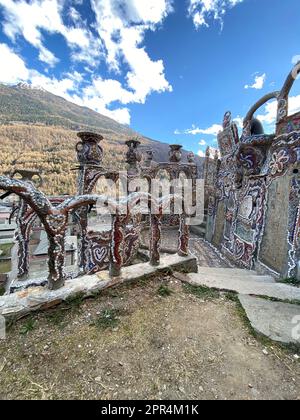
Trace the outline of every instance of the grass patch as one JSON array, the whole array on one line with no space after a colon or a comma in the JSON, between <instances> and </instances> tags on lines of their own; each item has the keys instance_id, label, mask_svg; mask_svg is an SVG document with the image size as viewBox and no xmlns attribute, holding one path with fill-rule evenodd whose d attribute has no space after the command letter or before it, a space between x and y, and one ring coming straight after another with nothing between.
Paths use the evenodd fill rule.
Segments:
<instances>
[{"instance_id":1,"label":"grass patch","mask_svg":"<svg viewBox=\"0 0 300 420\"><path fill-rule=\"evenodd\" d=\"M45 315L47 320L50 323L61 328L62 328L66 325L64 323L67 312L70 309L68 308L59 308L51 312L50 312Z\"/></svg>"},{"instance_id":2,"label":"grass patch","mask_svg":"<svg viewBox=\"0 0 300 420\"><path fill-rule=\"evenodd\" d=\"M183 289L186 293L191 294L197 297L198 298L206 300L216 299L220 297L220 293L216 290L203 286L197 286L189 284L183 284Z\"/></svg>"},{"instance_id":3,"label":"grass patch","mask_svg":"<svg viewBox=\"0 0 300 420\"><path fill-rule=\"evenodd\" d=\"M237 293L231 292L225 292L224 294L225 298L232 302L239 303L239 301Z\"/></svg>"},{"instance_id":4,"label":"grass patch","mask_svg":"<svg viewBox=\"0 0 300 420\"><path fill-rule=\"evenodd\" d=\"M120 290L116 288L108 288L110 289L106 289L103 293L103 291L100 291L101 294L102 292L104 296L107 297L108 297L113 299L120 298L121 294ZM99 297L99 292L98 295Z\"/></svg>"},{"instance_id":5,"label":"grass patch","mask_svg":"<svg viewBox=\"0 0 300 420\"><path fill-rule=\"evenodd\" d=\"M161 285L158 289L157 291L158 295L162 297L166 297L170 296L173 292L172 291L169 287L165 285Z\"/></svg>"},{"instance_id":6,"label":"grass patch","mask_svg":"<svg viewBox=\"0 0 300 420\"><path fill-rule=\"evenodd\" d=\"M246 312L240 302L237 293L231 292L227 292L223 294L228 300L236 304L236 310L238 315L249 332L259 343L266 347L272 347L276 346L280 349L289 353L299 353L300 349L300 345L294 344L288 344L278 343L263 335L257 332L252 326L247 316ZM291 301L280 301L279 299L266 297L267 296L259 296L259 298L275 302L292 303ZM300 304L298 300L298 304Z\"/></svg>"},{"instance_id":7,"label":"grass patch","mask_svg":"<svg viewBox=\"0 0 300 420\"><path fill-rule=\"evenodd\" d=\"M289 299L284 300L272 297L266 296L257 296L260 298L268 301L280 303L284 303L296 305L300 305L300 301L298 300L287 300Z\"/></svg>"},{"instance_id":8,"label":"grass patch","mask_svg":"<svg viewBox=\"0 0 300 420\"><path fill-rule=\"evenodd\" d=\"M11 262L9 261L2 260L4 261L0 261L0 273L3 274L9 273L11 270Z\"/></svg>"},{"instance_id":9,"label":"grass patch","mask_svg":"<svg viewBox=\"0 0 300 420\"><path fill-rule=\"evenodd\" d=\"M78 311L84 300L84 294L82 293L78 293L78 294L72 297L67 298L65 302L70 308Z\"/></svg>"},{"instance_id":10,"label":"grass patch","mask_svg":"<svg viewBox=\"0 0 300 420\"><path fill-rule=\"evenodd\" d=\"M0 286L0 296L3 296L4 295L6 291L4 287L2 286Z\"/></svg>"},{"instance_id":11,"label":"grass patch","mask_svg":"<svg viewBox=\"0 0 300 420\"><path fill-rule=\"evenodd\" d=\"M33 318L29 318L20 329L20 334L22 335L26 335L30 332L32 332L35 328L35 320Z\"/></svg>"},{"instance_id":12,"label":"grass patch","mask_svg":"<svg viewBox=\"0 0 300 420\"><path fill-rule=\"evenodd\" d=\"M300 280L297 279L293 277L291 278L287 278L279 280L279 283L287 284L289 285L300 286Z\"/></svg>"},{"instance_id":13,"label":"grass patch","mask_svg":"<svg viewBox=\"0 0 300 420\"><path fill-rule=\"evenodd\" d=\"M101 312L101 313L97 319L92 323L92 326L94 326L99 329L104 330L117 327L120 321L119 314L120 316L120 311L115 309L106 309Z\"/></svg>"},{"instance_id":14,"label":"grass patch","mask_svg":"<svg viewBox=\"0 0 300 420\"><path fill-rule=\"evenodd\" d=\"M0 253L2 257L10 257L11 255L11 249L13 248L14 244L12 243L8 243L6 244L1 244L0 247Z\"/></svg>"},{"instance_id":15,"label":"grass patch","mask_svg":"<svg viewBox=\"0 0 300 420\"><path fill-rule=\"evenodd\" d=\"M274 346L275 343L270 339L264 335L260 334L252 327L251 323L248 318L245 310L239 300L237 295L235 295L236 308L238 315L242 321L244 325L248 330L251 335L259 342L263 345L263 346L268 347ZM235 294L230 294L233 295Z\"/></svg>"}]
</instances>

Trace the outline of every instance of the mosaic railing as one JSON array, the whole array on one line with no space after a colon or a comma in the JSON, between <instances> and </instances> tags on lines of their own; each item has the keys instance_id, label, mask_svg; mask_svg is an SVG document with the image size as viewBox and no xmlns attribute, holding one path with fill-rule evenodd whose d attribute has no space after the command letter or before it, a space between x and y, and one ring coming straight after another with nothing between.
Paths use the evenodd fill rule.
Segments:
<instances>
[{"instance_id":1,"label":"mosaic railing","mask_svg":"<svg viewBox=\"0 0 300 420\"><path fill-rule=\"evenodd\" d=\"M48 242L48 272L47 285L52 290L62 287L67 277L65 268L66 240L67 230L72 222L76 227L78 242L78 269L75 276L95 273L108 268L112 277L120 276L122 267L131 263L137 253L140 244L141 230L145 225L142 214L136 210L142 200L149 208L148 227L150 232L149 257L150 264L156 266L160 264L161 232L165 207L174 205L174 191L163 197L155 198L151 195L150 182L156 178L161 171L165 171L171 180L177 179L183 174L195 184L197 176L197 168L192 154L188 154L188 163L181 163L181 146L170 146L169 162L157 163L153 161L153 152L148 149L143 163L138 140L131 140L127 142L126 162L128 167L126 174L105 169L102 165L103 151L101 144L102 136L92 133L79 133L80 142L76 146L78 162L78 188L77 195L70 197L48 197L40 190L41 178L38 172L25 170L15 170L11 177L0 176L0 187L5 193L1 198L14 194L19 197L18 204L13 208L11 219L15 219L17 224L16 239L18 249L17 256L17 282L28 286L30 262L29 253L29 245L34 223L38 220L46 233ZM89 213L94 206L112 209L110 228L102 231L97 231L89 229ZM186 215L184 212L178 216L178 255L187 257L189 250L189 227L186 222ZM112 197L94 192L100 179L104 179L116 183L125 183L126 197ZM129 186L131 181L142 179L149 184L149 191L130 191ZM33 178L37 178L37 182L33 183ZM19 180L14 176L19 174Z\"/></svg>"}]
</instances>

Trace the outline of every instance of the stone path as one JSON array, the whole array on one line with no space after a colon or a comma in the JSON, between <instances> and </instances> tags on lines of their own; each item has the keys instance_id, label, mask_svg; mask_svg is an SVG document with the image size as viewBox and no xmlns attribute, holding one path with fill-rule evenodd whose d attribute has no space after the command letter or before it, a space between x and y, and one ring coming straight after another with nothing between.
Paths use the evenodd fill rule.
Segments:
<instances>
[{"instance_id":1,"label":"stone path","mask_svg":"<svg viewBox=\"0 0 300 420\"><path fill-rule=\"evenodd\" d=\"M229 268L230 264L224 257L224 259L215 251L213 247L203 240L196 237L192 236L190 240L190 245L191 253L197 258L199 266L204 267Z\"/></svg>"},{"instance_id":2,"label":"stone path","mask_svg":"<svg viewBox=\"0 0 300 420\"><path fill-rule=\"evenodd\" d=\"M198 261L198 265L205 267L209 267L226 268L231 267L231 264L224 258L207 242L195 234L191 234L190 241L190 252L196 257ZM171 250L175 253L177 252L178 236L178 230L174 228L175 229L162 229L162 238L161 245L162 249L166 249ZM142 243L147 246L149 243L149 231L145 229L142 233Z\"/></svg>"},{"instance_id":3,"label":"stone path","mask_svg":"<svg viewBox=\"0 0 300 420\"><path fill-rule=\"evenodd\" d=\"M277 342L300 344L300 306L278 302L274 302L263 299L253 297L244 295L239 295L239 299L254 330Z\"/></svg>"},{"instance_id":4,"label":"stone path","mask_svg":"<svg viewBox=\"0 0 300 420\"><path fill-rule=\"evenodd\" d=\"M215 269L199 267L199 272L196 274L191 274L189 277L192 282L197 285L205 286L225 291L230 291L246 295L264 296L281 300L287 300L291 301L296 300L300 301L300 288L294 287L279 283L275 283L272 277L266 276L260 276L247 271L248 270L241 270L241 272L232 272L230 268L226 271L223 269L216 273Z\"/></svg>"},{"instance_id":5,"label":"stone path","mask_svg":"<svg viewBox=\"0 0 300 420\"><path fill-rule=\"evenodd\" d=\"M258 275L255 271L251 271L234 268L224 268L208 267L198 266L199 270L197 274L189 274L185 276L185 280L194 285L203 286L218 290L238 293L240 302L242 305L253 328L258 332L276 341L288 344L292 343L300 345L300 288L295 287L275 282L272 277ZM267 298L273 298L282 301L287 300L294 304L280 302L269 301Z\"/></svg>"}]
</instances>

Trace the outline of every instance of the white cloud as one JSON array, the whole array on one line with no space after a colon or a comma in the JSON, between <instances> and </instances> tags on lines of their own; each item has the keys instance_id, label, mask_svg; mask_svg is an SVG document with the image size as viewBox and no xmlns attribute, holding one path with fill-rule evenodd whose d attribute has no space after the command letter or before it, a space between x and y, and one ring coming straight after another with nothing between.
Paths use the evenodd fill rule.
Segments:
<instances>
[{"instance_id":1,"label":"white cloud","mask_svg":"<svg viewBox=\"0 0 300 420\"><path fill-rule=\"evenodd\" d=\"M41 45L39 49L39 60L43 62L48 64L50 67L54 67L59 61L57 57L50 51L46 48Z\"/></svg>"},{"instance_id":2,"label":"white cloud","mask_svg":"<svg viewBox=\"0 0 300 420\"><path fill-rule=\"evenodd\" d=\"M210 136L217 136L223 129L222 125L218 124L213 124L209 127L204 129L205 128L200 128L193 124L191 128L181 131L177 129L173 131L175 135L196 135L200 134ZM237 124L237 125L239 129L243 129L243 120L244 119L239 116L238 116L232 120ZM207 145L207 141L203 139L201 139L199 143L200 146L204 146ZM217 139L213 139L213 143L217 143Z\"/></svg>"},{"instance_id":3,"label":"white cloud","mask_svg":"<svg viewBox=\"0 0 300 420\"><path fill-rule=\"evenodd\" d=\"M232 122L235 122L239 130L242 130L243 128L243 118L242 118L239 116L238 116L232 120L234 121Z\"/></svg>"},{"instance_id":4,"label":"white cloud","mask_svg":"<svg viewBox=\"0 0 300 420\"><path fill-rule=\"evenodd\" d=\"M0 67L0 80L2 83L13 84L23 80L27 80L29 76L29 72L24 62L21 58L8 48L7 44L0 44L0 61L2 64Z\"/></svg>"},{"instance_id":5,"label":"white cloud","mask_svg":"<svg viewBox=\"0 0 300 420\"><path fill-rule=\"evenodd\" d=\"M70 18L71 18L74 23L80 23L81 21L81 16L77 9L74 7L70 7L68 14Z\"/></svg>"},{"instance_id":6,"label":"white cloud","mask_svg":"<svg viewBox=\"0 0 300 420\"><path fill-rule=\"evenodd\" d=\"M256 75L255 78L254 83L251 85L245 85L245 89L252 89L261 90L264 86L266 79L266 74L261 74L263 75Z\"/></svg>"},{"instance_id":7,"label":"white cloud","mask_svg":"<svg viewBox=\"0 0 300 420\"><path fill-rule=\"evenodd\" d=\"M144 0L127 0L125 3L125 12L126 18L130 21L134 23L157 24L162 22L162 21L168 14L172 9L171 0L158 0L154 1ZM124 2L120 0L117 0L116 3L123 4Z\"/></svg>"},{"instance_id":8,"label":"white cloud","mask_svg":"<svg viewBox=\"0 0 300 420\"><path fill-rule=\"evenodd\" d=\"M216 153L218 154L218 157L220 157L220 150L217 148L210 147L210 156L211 158L215 157Z\"/></svg>"},{"instance_id":9,"label":"white cloud","mask_svg":"<svg viewBox=\"0 0 300 420\"><path fill-rule=\"evenodd\" d=\"M214 158L216 153L217 153L219 158L220 158L221 154L220 155L220 150L217 148L209 147L210 153L210 158ZM207 156L206 155L206 151L204 152L201 150L198 151L198 156L203 157Z\"/></svg>"},{"instance_id":10,"label":"white cloud","mask_svg":"<svg viewBox=\"0 0 300 420\"><path fill-rule=\"evenodd\" d=\"M277 112L277 101L272 101L268 103L267 103L264 109L264 113L257 115L257 117L261 122L266 124L269 125L273 124L276 122ZM300 95L296 95L298 96L293 96L289 97L289 115L292 115L300 111Z\"/></svg>"},{"instance_id":11,"label":"white cloud","mask_svg":"<svg viewBox=\"0 0 300 420\"><path fill-rule=\"evenodd\" d=\"M128 108L119 108L112 110L107 108L107 104L112 98L107 97L108 93L107 87L110 85L110 80L101 93L96 90L89 94L87 90L80 90L80 84L82 80L82 76L77 72L67 74L60 80L54 77L49 77L40 73L36 70L27 68L25 62L5 44L0 44L0 61L7 64L4 66L0 66L0 83L13 84L23 81L31 83L34 87L41 87L50 92L67 100L82 106L86 106L102 114L114 119L123 124L130 124L130 112Z\"/></svg>"},{"instance_id":12,"label":"white cloud","mask_svg":"<svg viewBox=\"0 0 300 420\"><path fill-rule=\"evenodd\" d=\"M63 36L70 49L70 56L75 62L84 61L88 63L85 69L85 73L75 75L75 70L71 74L61 77L59 81L54 77L49 77L30 69L27 79L24 71L20 73L19 81L24 79L35 84L39 84L49 91L110 116L124 123L130 123L130 111L126 105L133 103L144 103L149 95L154 92L172 92L172 87L166 78L163 60L152 60L143 45L144 38L146 31L155 31L172 10L172 0L91 0L91 5L96 19L93 25L93 32L89 30L87 23L82 18L76 5L81 4L81 0L74 1L71 7L65 0L4 0L0 0L0 4L4 17L2 24L4 33L14 42L21 36L39 51L39 60L53 67L58 62L58 58L47 48L44 34L59 34ZM110 78L104 79L90 69L101 61L105 61L110 71L121 74L121 70L125 67L127 72L124 76L124 82ZM66 13L72 22L69 26L64 23L63 17ZM2 81L8 79L3 76Z\"/></svg>"},{"instance_id":13,"label":"white cloud","mask_svg":"<svg viewBox=\"0 0 300 420\"><path fill-rule=\"evenodd\" d=\"M189 14L193 19L194 24L198 29L202 26L209 27L209 20L211 19L220 21L221 25L223 25L223 19L228 9L232 8L244 0L189 0L189 8L188 10Z\"/></svg>"},{"instance_id":14,"label":"white cloud","mask_svg":"<svg viewBox=\"0 0 300 420\"><path fill-rule=\"evenodd\" d=\"M92 33L89 31L77 21L76 26L66 26L63 22L62 15L64 0L33 0L29 2L25 0L0 0L0 5L3 9L4 19L2 23L4 33L13 41L16 42L18 36L23 36L25 40L39 50L39 60L53 67L58 62L58 58L50 51L45 47L44 42L43 32L50 34L61 34L73 52L72 57L79 60L94 61L96 56L99 56L99 51L101 48L101 42L93 37Z\"/></svg>"},{"instance_id":15,"label":"white cloud","mask_svg":"<svg viewBox=\"0 0 300 420\"><path fill-rule=\"evenodd\" d=\"M154 92L159 92L172 91L172 87L166 79L164 72L164 65L162 60L152 61L142 44L146 30L154 30L157 25L159 25L171 10L171 2L168 0L129 0L125 2L124 0L92 0L91 3L96 15L98 33L106 48L106 60L112 71L119 72L123 59L126 62L130 69L126 75L127 87L133 91L132 102L144 103L148 95Z\"/></svg>"},{"instance_id":16,"label":"white cloud","mask_svg":"<svg viewBox=\"0 0 300 420\"><path fill-rule=\"evenodd\" d=\"M178 135L183 134L197 135L200 134L208 135L212 135L216 136L219 132L223 130L223 129L222 125L216 124L214 124L210 127L206 129L196 127L193 123L192 128L184 130L184 131L175 130L174 134Z\"/></svg>"},{"instance_id":17,"label":"white cloud","mask_svg":"<svg viewBox=\"0 0 300 420\"><path fill-rule=\"evenodd\" d=\"M300 63L300 55L295 55L292 59L292 64L296 65L296 63L297 65L299 61Z\"/></svg>"},{"instance_id":18,"label":"white cloud","mask_svg":"<svg viewBox=\"0 0 300 420\"><path fill-rule=\"evenodd\" d=\"M50 78L44 75L39 74L38 72L32 71L30 75L30 82L35 86L40 86L50 92L78 105L87 107L115 120L122 124L126 124L129 125L131 118L129 109L125 107L123 108L111 109L108 107L113 100L113 96L109 95L115 91L114 90L110 91L111 82L115 82L116 81L104 80L105 81L96 80L91 88L80 89L79 82L76 74L68 74L65 78L58 80L55 78ZM96 87L99 82L99 91Z\"/></svg>"}]
</instances>

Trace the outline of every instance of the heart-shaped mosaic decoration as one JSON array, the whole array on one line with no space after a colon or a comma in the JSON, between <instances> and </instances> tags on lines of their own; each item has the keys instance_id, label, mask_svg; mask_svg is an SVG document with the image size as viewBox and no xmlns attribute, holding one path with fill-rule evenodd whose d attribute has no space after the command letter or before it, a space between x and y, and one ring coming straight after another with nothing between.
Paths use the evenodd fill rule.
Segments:
<instances>
[{"instance_id":1,"label":"heart-shaped mosaic decoration","mask_svg":"<svg viewBox=\"0 0 300 420\"><path fill-rule=\"evenodd\" d=\"M66 224L66 217L63 215L57 214L59 215L48 215L46 219L47 219L47 222L51 230L57 232L63 229L65 224Z\"/></svg>"}]
</instances>

